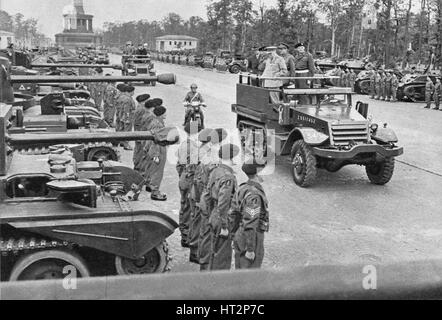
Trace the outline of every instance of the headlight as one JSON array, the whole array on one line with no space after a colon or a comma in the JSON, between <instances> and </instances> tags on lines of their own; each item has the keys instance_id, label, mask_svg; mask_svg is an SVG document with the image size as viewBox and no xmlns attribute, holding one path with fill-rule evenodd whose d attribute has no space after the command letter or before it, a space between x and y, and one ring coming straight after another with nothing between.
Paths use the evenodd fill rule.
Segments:
<instances>
[{"instance_id":1,"label":"headlight","mask_svg":"<svg viewBox=\"0 0 442 320\"><path fill-rule=\"evenodd\" d=\"M374 123L370 125L370 127L373 132L377 131L378 127L378 124Z\"/></svg>"}]
</instances>

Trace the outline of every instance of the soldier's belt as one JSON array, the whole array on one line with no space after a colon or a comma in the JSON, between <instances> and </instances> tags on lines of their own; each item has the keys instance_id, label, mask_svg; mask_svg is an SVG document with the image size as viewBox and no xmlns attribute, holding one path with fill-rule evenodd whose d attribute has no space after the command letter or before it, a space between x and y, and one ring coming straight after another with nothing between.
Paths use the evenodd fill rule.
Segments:
<instances>
[{"instance_id":1,"label":"soldier's belt","mask_svg":"<svg viewBox=\"0 0 442 320\"><path fill-rule=\"evenodd\" d=\"M301 73L302 74L309 73L309 70L307 69L305 70L295 70L295 73Z\"/></svg>"}]
</instances>

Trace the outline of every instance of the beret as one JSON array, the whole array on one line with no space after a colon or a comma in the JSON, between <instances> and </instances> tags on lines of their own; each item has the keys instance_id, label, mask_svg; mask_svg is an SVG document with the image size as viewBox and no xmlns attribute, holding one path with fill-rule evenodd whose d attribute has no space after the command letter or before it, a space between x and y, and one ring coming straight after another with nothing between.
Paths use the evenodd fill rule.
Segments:
<instances>
[{"instance_id":1,"label":"beret","mask_svg":"<svg viewBox=\"0 0 442 320\"><path fill-rule=\"evenodd\" d=\"M131 86L132 85L127 85L125 89L125 93L126 92L130 93L135 91L135 87Z\"/></svg>"},{"instance_id":2,"label":"beret","mask_svg":"<svg viewBox=\"0 0 442 320\"><path fill-rule=\"evenodd\" d=\"M289 45L286 43L282 42L278 45L281 46L283 46L287 48L288 49L289 49Z\"/></svg>"},{"instance_id":3,"label":"beret","mask_svg":"<svg viewBox=\"0 0 442 320\"><path fill-rule=\"evenodd\" d=\"M224 144L226 145L222 145L219 151L219 158L225 160L230 160L237 156L240 152L240 148L238 146L231 144Z\"/></svg>"},{"instance_id":4,"label":"beret","mask_svg":"<svg viewBox=\"0 0 442 320\"><path fill-rule=\"evenodd\" d=\"M163 102L163 100L158 98L156 98L152 100L156 107L162 106Z\"/></svg>"},{"instance_id":5,"label":"beret","mask_svg":"<svg viewBox=\"0 0 442 320\"><path fill-rule=\"evenodd\" d=\"M212 131L211 137L211 141L214 143L220 143L226 139L228 135L227 131L225 129L221 128L217 128Z\"/></svg>"},{"instance_id":6,"label":"beret","mask_svg":"<svg viewBox=\"0 0 442 320\"><path fill-rule=\"evenodd\" d=\"M259 165L255 164L243 164L242 169L243 172L248 175L256 175L258 172Z\"/></svg>"},{"instance_id":7,"label":"beret","mask_svg":"<svg viewBox=\"0 0 442 320\"><path fill-rule=\"evenodd\" d=\"M121 83L116 86L116 87L120 92L124 92L125 90L126 85L123 83Z\"/></svg>"},{"instance_id":8,"label":"beret","mask_svg":"<svg viewBox=\"0 0 442 320\"><path fill-rule=\"evenodd\" d=\"M211 140L212 134L216 131L213 129L207 128L203 130L202 130L199 135L198 138L200 142L205 143L210 142Z\"/></svg>"},{"instance_id":9,"label":"beret","mask_svg":"<svg viewBox=\"0 0 442 320\"><path fill-rule=\"evenodd\" d=\"M166 108L162 106L157 106L159 107L155 107L154 111L153 111L156 116L160 116L165 114L167 110Z\"/></svg>"},{"instance_id":10,"label":"beret","mask_svg":"<svg viewBox=\"0 0 442 320\"><path fill-rule=\"evenodd\" d=\"M94 70L98 73L103 73L103 69L100 67L99 67Z\"/></svg>"},{"instance_id":11,"label":"beret","mask_svg":"<svg viewBox=\"0 0 442 320\"><path fill-rule=\"evenodd\" d=\"M297 43L294 47L295 49L302 46L305 47L304 43L300 42L301 43Z\"/></svg>"},{"instance_id":12,"label":"beret","mask_svg":"<svg viewBox=\"0 0 442 320\"><path fill-rule=\"evenodd\" d=\"M147 101L150 97L150 95L148 94L143 94L136 97L137 102L141 103Z\"/></svg>"},{"instance_id":13,"label":"beret","mask_svg":"<svg viewBox=\"0 0 442 320\"><path fill-rule=\"evenodd\" d=\"M154 102L154 100L150 99L152 100L147 100L144 104L145 108L148 108L149 109L157 107L157 106Z\"/></svg>"},{"instance_id":14,"label":"beret","mask_svg":"<svg viewBox=\"0 0 442 320\"><path fill-rule=\"evenodd\" d=\"M201 132L202 128L200 124L192 123L191 125L191 122L187 122L185 126L184 127L185 132L188 134L195 134Z\"/></svg>"}]
</instances>

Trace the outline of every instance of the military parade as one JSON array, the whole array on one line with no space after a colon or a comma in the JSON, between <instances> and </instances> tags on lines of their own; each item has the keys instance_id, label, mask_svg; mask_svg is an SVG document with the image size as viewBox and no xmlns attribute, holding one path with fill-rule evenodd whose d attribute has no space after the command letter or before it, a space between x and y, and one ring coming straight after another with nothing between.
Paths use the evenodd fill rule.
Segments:
<instances>
[{"instance_id":1,"label":"military parade","mask_svg":"<svg viewBox=\"0 0 442 320\"><path fill-rule=\"evenodd\" d=\"M210 0L176 6L182 11L198 9L204 18L187 13L182 16L151 4L151 15L144 17L142 1L132 1L141 11L132 17L121 4L119 16L106 16L98 10L103 0L66 0L56 6L63 25L37 27L37 16L9 0L2 0L0 6L0 287L10 298L29 299L29 293L40 290L48 300L52 291L42 288L45 281L64 281L66 268L72 266L76 277L91 287L68 294L101 297L98 281L111 281L116 291L124 290L128 299L168 299L285 298L304 297L306 287L296 283L326 277L320 268L336 268L325 281L332 288L340 288L334 294L348 294L349 282L364 299L363 268L373 265L389 274L399 269L407 273L410 262L422 264L422 277L429 277L427 263L442 258L440 206L442 113L441 64L442 1L432 0L338 1L304 4L313 11L304 11L298 0ZM393 275L387 284L394 294L407 286ZM327 296L328 287L322 291L312 284L308 298ZM159 279L163 291L141 285ZM33 281L28 292L19 286L21 281ZM359 273L344 275L343 268L354 268ZM19 0L35 10L37 6L25 0ZM62 292L53 299L66 299ZM276 288L287 281L287 289ZM41 0L50 7L54 1Z\"/></svg>"}]
</instances>

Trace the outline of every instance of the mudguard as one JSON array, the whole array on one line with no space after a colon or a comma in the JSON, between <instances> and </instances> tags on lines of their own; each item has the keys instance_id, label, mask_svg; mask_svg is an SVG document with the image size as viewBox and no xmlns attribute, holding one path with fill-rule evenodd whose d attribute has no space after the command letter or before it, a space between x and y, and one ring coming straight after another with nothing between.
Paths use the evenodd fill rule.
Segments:
<instances>
[{"instance_id":1,"label":"mudguard","mask_svg":"<svg viewBox=\"0 0 442 320\"><path fill-rule=\"evenodd\" d=\"M288 138L281 149L280 155L290 154L293 143L298 140L303 140L309 145L315 146L320 145L329 139L329 136L318 131L312 128L305 127L307 128L297 128L291 131Z\"/></svg>"},{"instance_id":2,"label":"mudguard","mask_svg":"<svg viewBox=\"0 0 442 320\"><path fill-rule=\"evenodd\" d=\"M378 128L374 134L372 134L372 139L379 142L384 143L394 143L398 142L398 139L395 133L392 129L388 128Z\"/></svg>"}]
</instances>

